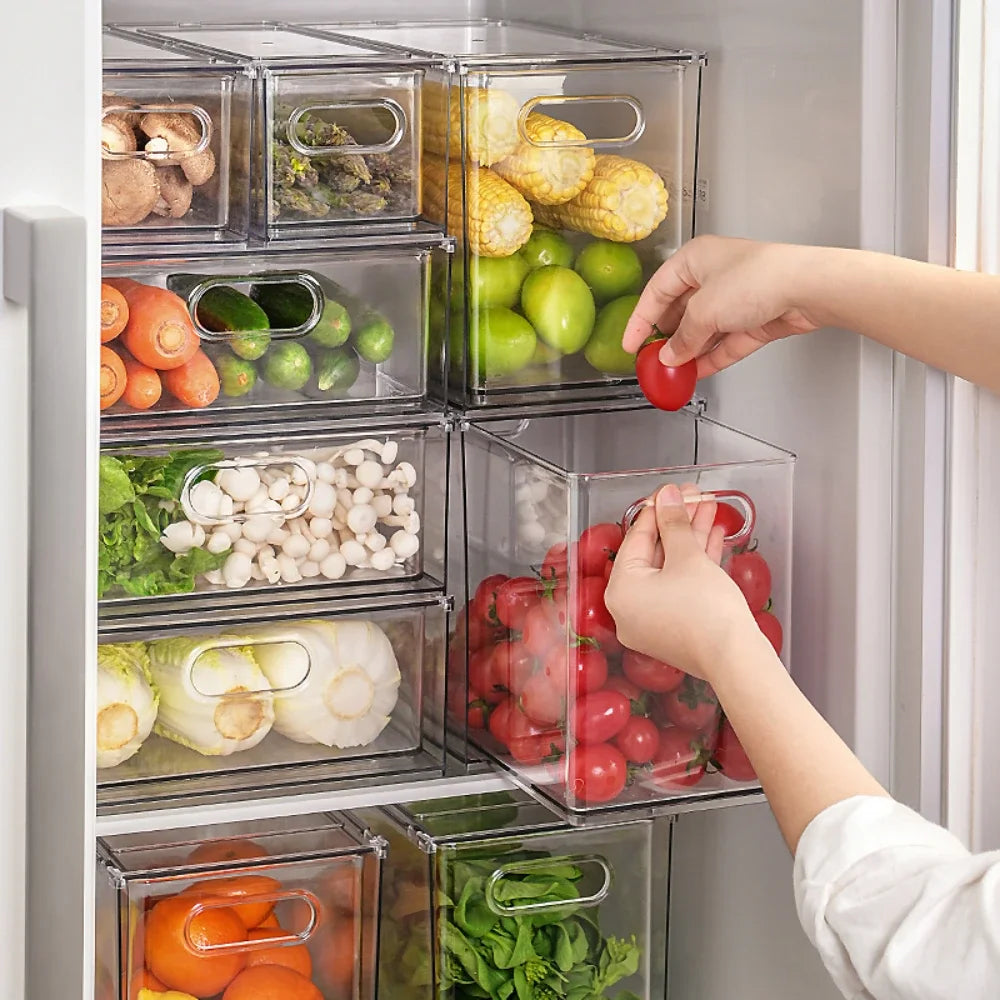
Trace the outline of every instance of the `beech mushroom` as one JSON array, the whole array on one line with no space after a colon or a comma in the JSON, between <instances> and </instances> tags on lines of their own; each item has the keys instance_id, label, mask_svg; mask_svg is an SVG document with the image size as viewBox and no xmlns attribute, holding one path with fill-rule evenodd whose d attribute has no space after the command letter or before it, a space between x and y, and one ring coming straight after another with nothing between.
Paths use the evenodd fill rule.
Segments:
<instances>
[{"instance_id":1,"label":"beech mushroom","mask_svg":"<svg viewBox=\"0 0 1000 1000\"><path fill-rule=\"evenodd\" d=\"M162 217L182 218L190 209L193 192L193 187L180 168L174 166L158 167L156 173L159 186L159 198L153 208L155 214Z\"/></svg>"},{"instance_id":2,"label":"beech mushroom","mask_svg":"<svg viewBox=\"0 0 1000 1000\"><path fill-rule=\"evenodd\" d=\"M102 224L109 226L131 226L142 222L153 210L159 199L159 186L155 168L149 163L140 159L106 160L102 162Z\"/></svg>"},{"instance_id":3,"label":"beech mushroom","mask_svg":"<svg viewBox=\"0 0 1000 1000\"><path fill-rule=\"evenodd\" d=\"M191 116L172 112L154 112L143 115L139 128L152 141L145 146L151 152L164 152L161 140L166 141L166 150L171 154L165 162L178 165L192 185L198 186L208 181L215 171L215 157L209 147L195 154L188 153L199 144L201 137L200 129Z\"/></svg>"}]
</instances>

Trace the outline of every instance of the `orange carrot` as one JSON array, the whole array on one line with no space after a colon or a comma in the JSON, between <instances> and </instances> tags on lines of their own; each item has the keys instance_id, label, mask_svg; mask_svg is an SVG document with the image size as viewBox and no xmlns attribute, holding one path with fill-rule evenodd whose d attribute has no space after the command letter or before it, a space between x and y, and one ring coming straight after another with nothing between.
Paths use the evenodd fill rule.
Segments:
<instances>
[{"instance_id":1,"label":"orange carrot","mask_svg":"<svg viewBox=\"0 0 1000 1000\"><path fill-rule=\"evenodd\" d=\"M200 348L188 363L182 366L165 372L162 376L165 388L180 402L190 407L199 408L210 405L218 396L220 389L220 383L217 371L208 357Z\"/></svg>"},{"instance_id":2,"label":"orange carrot","mask_svg":"<svg viewBox=\"0 0 1000 1000\"><path fill-rule=\"evenodd\" d=\"M126 387L126 371L122 360L116 352L109 347L101 346L100 375L100 405L102 410L107 409L120 399Z\"/></svg>"},{"instance_id":3,"label":"orange carrot","mask_svg":"<svg viewBox=\"0 0 1000 1000\"><path fill-rule=\"evenodd\" d=\"M123 360L127 378L127 382L123 396L124 401L134 409L143 410L149 409L160 399L162 388L159 374L153 369L136 361L130 357L124 357Z\"/></svg>"},{"instance_id":4,"label":"orange carrot","mask_svg":"<svg viewBox=\"0 0 1000 1000\"><path fill-rule=\"evenodd\" d=\"M104 275L101 281L124 294L129 288L137 287L140 283L131 278L125 277L112 277Z\"/></svg>"},{"instance_id":5,"label":"orange carrot","mask_svg":"<svg viewBox=\"0 0 1000 1000\"><path fill-rule=\"evenodd\" d=\"M123 290L129 309L129 321L121 337L122 342L136 360L154 369L167 370L177 368L189 362L199 347L199 338L192 325L186 305L180 297L165 289L152 286L137 285Z\"/></svg>"},{"instance_id":6,"label":"orange carrot","mask_svg":"<svg viewBox=\"0 0 1000 1000\"><path fill-rule=\"evenodd\" d=\"M128 320L129 311L127 303L122 292L106 283L101 284L101 343L112 341L124 330Z\"/></svg>"}]
</instances>

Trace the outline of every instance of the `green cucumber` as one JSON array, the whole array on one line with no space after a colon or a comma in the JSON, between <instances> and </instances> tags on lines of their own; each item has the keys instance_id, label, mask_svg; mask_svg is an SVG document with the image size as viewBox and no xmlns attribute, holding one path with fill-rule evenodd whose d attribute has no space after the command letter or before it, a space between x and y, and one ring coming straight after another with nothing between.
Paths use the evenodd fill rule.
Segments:
<instances>
[{"instance_id":1,"label":"green cucumber","mask_svg":"<svg viewBox=\"0 0 1000 1000\"><path fill-rule=\"evenodd\" d=\"M266 313L273 329L291 330L302 326L309 320L314 304L313 296L305 286L297 281L277 284L258 284L251 287L250 294L253 299ZM308 335L309 339L319 347L338 348L346 342L351 331L351 321L347 310L341 303L329 298L325 298L320 318Z\"/></svg>"},{"instance_id":2,"label":"green cucumber","mask_svg":"<svg viewBox=\"0 0 1000 1000\"><path fill-rule=\"evenodd\" d=\"M392 353L395 335L392 327L386 319L377 313L369 311L355 330L353 340L355 348L362 359L373 364L378 364L387 360Z\"/></svg>"}]
</instances>

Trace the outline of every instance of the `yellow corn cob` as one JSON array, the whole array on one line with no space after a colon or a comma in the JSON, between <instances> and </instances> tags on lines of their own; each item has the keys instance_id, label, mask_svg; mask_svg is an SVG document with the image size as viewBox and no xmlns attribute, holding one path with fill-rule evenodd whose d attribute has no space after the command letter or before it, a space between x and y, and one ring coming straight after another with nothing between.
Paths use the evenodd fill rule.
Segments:
<instances>
[{"instance_id":1,"label":"yellow corn cob","mask_svg":"<svg viewBox=\"0 0 1000 1000\"><path fill-rule=\"evenodd\" d=\"M520 107L516 99L507 92L492 88L464 87L466 150L468 160L487 167L512 152L518 144L518 131L517 124ZM461 158L462 152L460 87L449 88L439 83L429 82L422 89L423 139L425 150L442 156L446 151L455 159Z\"/></svg>"},{"instance_id":2,"label":"yellow corn cob","mask_svg":"<svg viewBox=\"0 0 1000 1000\"><path fill-rule=\"evenodd\" d=\"M668 195L662 178L646 165L634 160L614 155L597 155L593 177L584 190L571 201L556 206L532 205L536 222L549 227L568 229L619 242L633 242L649 236L665 218L668 210Z\"/></svg>"},{"instance_id":3,"label":"yellow corn cob","mask_svg":"<svg viewBox=\"0 0 1000 1000\"><path fill-rule=\"evenodd\" d=\"M554 145L572 142L581 143L586 141L585 134L571 124L533 111L524 120L524 133L529 141L520 140L513 153L493 165L495 172L510 183L527 198L542 205L557 205L567 202L582 192L593 176L595 155L591 148L581 145Z\"/></svg>"},{"instance_id":4,"label":"yellow corn cob","mask_svg":"<svg viewBox=\"0 0 1000 1000\"><path fill-rule=\"evenodd\" d=\"M447 175L447 211L445 207L445 177L444 160L426 154L423 159L423 212L430 220L446 225L449 232L456 234L464 233L472 252L486 257L505 257L515 252L529 239L532 229L532 213L527 201L510 185L487 168L473 166L467 169L465 176L467 209L467 218L463 227L462 202L462 167L456 163L449 164Z\"/></svg>"}]
</instances>

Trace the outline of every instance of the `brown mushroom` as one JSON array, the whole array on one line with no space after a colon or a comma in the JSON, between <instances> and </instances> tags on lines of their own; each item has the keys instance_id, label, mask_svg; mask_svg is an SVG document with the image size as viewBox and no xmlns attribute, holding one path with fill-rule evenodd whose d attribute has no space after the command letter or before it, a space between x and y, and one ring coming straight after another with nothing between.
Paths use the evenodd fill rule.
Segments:
<instances>
[{"instance_id":1,"label":"brown mushroom","mask_svg":"<svg viewBox=\"0 0 1000 1000\"><path fill-rule=\"evenodd\" d=\"M103 118L101 125L101 133L102 155L105 159L115 159L110 154L136 151L137 145L134 131L123 116L116 114L109 114Z\"/></svg>"},{"instance_id":2,"label":"brown mushroom","mask_svg":"<svg viewBox=\"0 0 1000 1000\"><path fill-rule=\"evenodd\" d=\"M159 189L159 197L152 210L158 216L174 218L182 218L190 208L194 189L179 167L174 166L158 167L156 173Z\"/></svg>"},{"instance_id":3,"label":"brown mushroom","mask_svg":"<svg viewBox=\"0 0 1000 1000\"><path fill-rule=\"evenodd\" d=\"M138 128L141 113L137 112L131 113L122 109L134 108L138 106L135 101L110 92L103 92L102 97L102 109L115 108L114 114L125 120L130 128L134 129Z\"/></svg>"},{"instance_id":4,"label":"brown mushroom","mask_svg":"<svg viewBox=\"0 0 1000 1000\"><path fill-rule=\"evenodd\" d=\"M195 187L207 182L215 170L215 157L209 147L195 154L184 154L197 146L201 137L201 132L196 120L189 115L169 112L153 112L143 116L140 122L140 130L151 140L145 145L146 150L157 157L163 156L163 162L179 165L187 178ZM169 151L170 156L163 155Z\"/></svg>"},{"instance_id":5,"label":"brown mushroom","mask_svg":"<svg viewBox=\"0 0 1000 1000\"><path fill-rule=\"evenodd\" d=\"M148 216L159 200L159 186L155 168L149 162L139 159L105 160L102 164L102 224L109 226L129 226L138 224Z\"/></svg>"}]
</instances>

